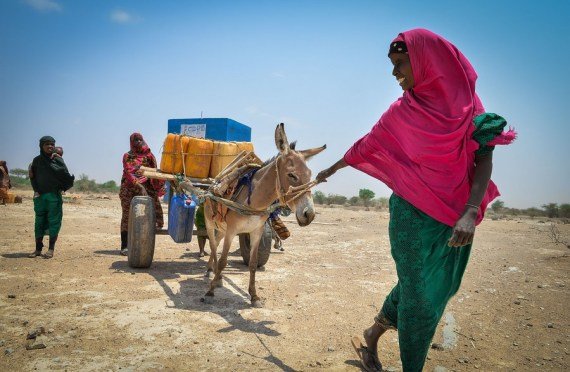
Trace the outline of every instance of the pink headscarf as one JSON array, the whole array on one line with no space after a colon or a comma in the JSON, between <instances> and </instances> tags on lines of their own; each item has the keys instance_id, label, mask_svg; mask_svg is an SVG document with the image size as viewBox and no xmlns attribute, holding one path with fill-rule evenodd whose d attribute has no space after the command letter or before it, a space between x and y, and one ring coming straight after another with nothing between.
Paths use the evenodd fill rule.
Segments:
<instances>
[{"instance_id":1,"label":"pink headscarf","mask_svg":"<svg viewBox=\"0 0 570 372\"><path fill-rule=\"evenodd\" d=\"M451 43L433 32L423 29L415 29L399 34L395 41L404 41L407 47L415 83L414 87L390 106L370 132L355 143L344 156L345 161L350 165L382 181L398 195L431 217L449 226L454 226L462 213L469 197L474 169L474 157L479 145L472 137L474 129L473 118L485 111L475 91L476 72L465 56ZM490 180L486 193L480 206L477 223L481 221L488 203L499 195L496 185Z\"/></svg>"},{"instance_id":2,"label":"pink headscarf","mask_svg":"<svg viewBox=\"0 0 570 372\"><path fill-rule=\"evenodd\" d=\"M143 136L139 133L131 133L130 140L130 151L123 156L123 179L128 183L132 185L136 183L145 184L148 180L147 178L136 173L142 165L153 168L157 166L156 160L150 149L144 140ZM164 181L155 179L151 179L150 182L151 187L158 193L158 197L164 195ZM143 142L139 147L135 146L134 139L139 139Z\"/></svg>"}]
</instances>

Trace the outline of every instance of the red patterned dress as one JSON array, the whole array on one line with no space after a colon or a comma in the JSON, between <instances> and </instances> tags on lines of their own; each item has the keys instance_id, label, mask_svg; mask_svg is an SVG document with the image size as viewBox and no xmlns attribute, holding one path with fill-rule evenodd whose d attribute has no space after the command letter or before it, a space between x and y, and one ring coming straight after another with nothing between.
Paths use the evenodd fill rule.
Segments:
<instances>
[{"instance_id":1,"label":"red patterned dress","mask_svg":"<svg viewBox=\"0 0 570 372\"><path fill-rule=\"evenodd\" d=\"M156 228L162 228L164 223L162 207L158 198L164 194L164 181L149 179L137 173L141 166L156 168L157 164L156 160L140 133L133 133L130 138L131 150L123 155L123 175L121 181L120 193L119 193L122 209L121 228L121 236L126 235L128 228L128 221L131 199L135 196L145 195L140 186L142 185L147 194L153 199L154 203L156 218ZM134 144L137 139L143 141L139 147Z\"/></svg>"}]
</instances>

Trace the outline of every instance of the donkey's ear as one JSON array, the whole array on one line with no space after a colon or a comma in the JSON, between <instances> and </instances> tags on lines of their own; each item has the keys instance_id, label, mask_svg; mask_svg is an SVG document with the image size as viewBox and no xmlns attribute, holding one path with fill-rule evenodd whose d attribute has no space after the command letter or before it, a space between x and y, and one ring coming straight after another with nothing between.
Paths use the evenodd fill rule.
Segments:
<instances>
[{"instance_id":1,"label":"donkey's ear","mask_svg":"<svg viewBox=\"0 0 570 372\"><path fill-rule=\"evenodd\" d=\"M281 123L277 125L275 132L275 140L276 146L280 153L287 154L290 148L289 145L285 132L283 123Z\"/></svg>"},{"instance_id":2,"label":"donkey's ear","mask_svg":"<svg viewBox=\"0 0 570 372\"><path fill-rule=\"evenodd\" d=\"M297 141L292 141L294 142L290 143L289 147L291 150L295 150L296 144Z\"/></svg>"},{"instance_id":3,"label":"donkey's ear","mask_svg":"<svg viewBox=\"0 0 570 372\"><path fill-rule=\"evenodd\" d=\"M305 160L308 160L321 152L326 149L326 144L321 147L310 149L299 151L299 153L300 153L304 156Z\"/></svg>"}]
</instances>

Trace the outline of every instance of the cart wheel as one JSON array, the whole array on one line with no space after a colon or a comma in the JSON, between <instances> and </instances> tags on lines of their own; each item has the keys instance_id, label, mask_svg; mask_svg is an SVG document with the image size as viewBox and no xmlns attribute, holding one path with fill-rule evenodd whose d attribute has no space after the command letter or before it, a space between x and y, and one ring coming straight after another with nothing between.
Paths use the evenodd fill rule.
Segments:
<instances>
[{"instance_id":1,"label":"cart wheel","mask_svg":"<svg viewBox=\"0 0 570 372\"><path fill-rule=\"evenodd\" d=\"M271 252L272 242L272 229L269 223L267 221L264 226L264 230L262 236L260 240L258 252L258 267L262 267L268 262L269 256ZM249 265L251 247L250 244L250 237L247 233L245 234L239 234L240 249L241 255L245 264Z\"/></svg>"},{"instance_id":2,"label":"cart wheel","mask_svg":"<svg viewBox=\"0 0 570 372\"><path fill-rule=\"evenodd\" d=\"M147 268L151 265L153 258L155 246L155 228L156 224L153 200L148 196L135 196L131 202L129 214L128 235L128 263L131 268Z\"/></svg>"}]
</instances>

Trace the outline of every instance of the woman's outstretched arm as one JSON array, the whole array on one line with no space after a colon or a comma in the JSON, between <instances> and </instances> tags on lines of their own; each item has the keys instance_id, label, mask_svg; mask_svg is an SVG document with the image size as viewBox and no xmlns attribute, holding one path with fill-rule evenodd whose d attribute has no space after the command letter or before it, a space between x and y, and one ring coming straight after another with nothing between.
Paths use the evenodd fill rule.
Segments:
<instances>
[{"instance_id":1,"label":"woman's outstretched arm","mask_svg":"<svg viewBox=\"0 0 570 372\"><path fill-rule=\"evenodd\" d=\"M339 170L349 165L345 162L344 158L341 158L340 160L335 163L330 167L318 173L316 180L319 182L326 182L326 179L331 176Z\"/></svg>"}]
</instances>

